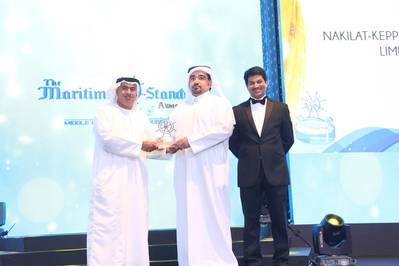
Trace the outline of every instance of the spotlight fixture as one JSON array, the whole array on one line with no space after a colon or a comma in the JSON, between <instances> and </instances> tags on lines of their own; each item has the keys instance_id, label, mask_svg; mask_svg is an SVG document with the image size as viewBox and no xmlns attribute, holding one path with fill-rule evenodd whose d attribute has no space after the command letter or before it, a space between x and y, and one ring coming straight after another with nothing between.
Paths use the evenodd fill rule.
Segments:
<instances>
[{"instance_id":1,"label":"spotlight fixture","mask_svg":"<svg viewBox=\"0 0 399 266\"><path fill-rule=\"evenodd\" d=\"M351 231L350 226L345 224L343 219L339 216L335 214L327 214L319 225L314 225L312 229L313 247L317 257L312 261L313 265L320 266L336 266L345 265L349 266L356 265L356 260L348 256L352 251Z\"/></svg>"}]
</instances>

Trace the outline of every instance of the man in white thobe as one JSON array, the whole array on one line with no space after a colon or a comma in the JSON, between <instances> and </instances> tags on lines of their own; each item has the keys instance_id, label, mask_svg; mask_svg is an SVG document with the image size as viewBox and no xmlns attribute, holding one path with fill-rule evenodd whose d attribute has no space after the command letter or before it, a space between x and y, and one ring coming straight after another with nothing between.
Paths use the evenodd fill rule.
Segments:
<instances>
[{"instance_id":1,"label":"man in white thobe","mask_svg":"<svg viewBox=\"0 0 399 266\"><path fill-rule=\"evenodd\" d=\"M210 68L205 66L198 66L189 69L189 90L186 101L177 106L172 113L170 118L176 129L175 135L176 143L169 148L169 152L176 152L175 159L175 184L177 220L177 241L179 266L231 266L238 265L232 250L232 244L230 226L228 139L232 133L234 125L234 117L231 106L225 97L220 95L221 91L216 91L216 86L212 86L214 78Z\"/></svg>"},{"instance_id":2,"label":"man in white thobe","mask_svg":"<svg viewBox=\"0 0 399 266\"><path fill-rule=\"evenodd\" d=\"M93 161L92 188L90 204L89 225L87 236L87 265L92 266L102 265L107 266L121 265L126 266L142 266L149 265L148 236L147 191L147 171L141 151L151 151L157 149L157 141L143 141L153 135L148 119L145 114L135 108L139 85L139 80L132 78L118 78L116 84L109 91L111 102L99 109L96 116L94 129L95 135L95 148Z\"/></svg>"}]
</instances>

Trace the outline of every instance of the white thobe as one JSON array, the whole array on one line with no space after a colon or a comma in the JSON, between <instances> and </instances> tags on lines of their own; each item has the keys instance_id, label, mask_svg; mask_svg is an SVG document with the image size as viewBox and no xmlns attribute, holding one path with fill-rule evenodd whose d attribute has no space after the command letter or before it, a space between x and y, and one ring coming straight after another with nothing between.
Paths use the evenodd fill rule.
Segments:
<instances>
[{"instance_id":1,"label":"white thobe","mask_svg":"<svg viewBox=\"0 0 399 266\"><path fill-rule=\"evenodd\" d=\"M93 162L92 189L90 203L89 226L87 236L87 265L92 266L102 265L107 266L123 265L128 266L142 266L149 265L148 244L148 213L147 209L148 193L147 189L148 177L141 151L142 141L152 136L151 127L145 114L138 110L126 110L115 104L109 104L100 108L97 114L94 128L95 136L95 148Z\"/></svg>"},{"instance_id":2,"label":"white thobe","mask_svg":"<svg viewBox=\"0 0 399 266\"><path fill-rule=\"evenodd\" d=\"M229 174L228 147L228 139L232 133L235 121L231 106L226 99L207 93L177 106L171 115L171 121L175 122L176 139L187 137L191 148L176 152L175 161L175 184L177 219L177 241L179 266L225 266L238 265L232 249L230 225Z\"/></svg>"}]
</instances>

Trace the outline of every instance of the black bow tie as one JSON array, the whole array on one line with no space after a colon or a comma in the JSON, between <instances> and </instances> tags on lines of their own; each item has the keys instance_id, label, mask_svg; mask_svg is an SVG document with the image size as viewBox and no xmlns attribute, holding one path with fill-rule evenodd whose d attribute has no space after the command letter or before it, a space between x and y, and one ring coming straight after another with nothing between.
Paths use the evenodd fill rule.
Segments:
<instances>
[{"instance_id":1,"label":"black bow tie","mask_svg":"<svg viewBox=\"0 0 399 266\"><path fill-rule=\"evenodd\" d=\"M252 104L260 103L260 104L264 105L265 103L265 101L266 97L265 97L261 99L260 100L252 98L250 99Z\"/></svg>"}]
</instances>

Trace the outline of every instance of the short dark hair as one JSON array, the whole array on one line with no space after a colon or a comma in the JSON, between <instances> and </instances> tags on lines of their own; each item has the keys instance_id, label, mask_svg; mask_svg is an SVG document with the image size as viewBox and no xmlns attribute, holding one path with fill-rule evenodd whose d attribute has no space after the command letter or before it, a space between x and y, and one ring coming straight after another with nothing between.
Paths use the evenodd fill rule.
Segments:
<instances>
[{"instance_id":1,"label":"short dark hair","mask_svg":"<svg viewBox=\"0 0 399 266\"><path fill-rule=\"evenodd\" d=\"M257 75L261 75L266 82L267 80L267 76L265 71L262 67L256 66L254 66L245 71L244 76L245 84L248 85L248 81L249 77Z\"/></svg>"}]
</instances>

